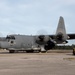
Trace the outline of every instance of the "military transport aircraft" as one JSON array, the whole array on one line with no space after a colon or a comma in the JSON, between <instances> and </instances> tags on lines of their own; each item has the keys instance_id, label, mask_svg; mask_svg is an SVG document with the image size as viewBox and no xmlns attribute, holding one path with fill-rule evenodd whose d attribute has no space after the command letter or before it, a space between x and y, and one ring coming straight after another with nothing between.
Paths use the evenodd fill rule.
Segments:
<instances>
[{"instance_id":1,"label":"military transport aircraft","mask_svg":"<svg viewBox=\"0 0 75 75\"><path fill-rule=\"evenodd\" d=\"M57 44L65 44L69 42L66 40L75 39L75 34L66 34L66 31L63 17L61 15L59 21L58 26L56 32L56 34L54 35L33 35L35 36L27 35L16 35L18 34L12 35L7 35L7 37L4 37L0 38L0 48L2 48L10 51L8 52L10 53L14 53L15 51L19 51L34 52L35 51L44 52L42 51L46 52L46 51L51 49Z\"/></svg>"}]
</instances>

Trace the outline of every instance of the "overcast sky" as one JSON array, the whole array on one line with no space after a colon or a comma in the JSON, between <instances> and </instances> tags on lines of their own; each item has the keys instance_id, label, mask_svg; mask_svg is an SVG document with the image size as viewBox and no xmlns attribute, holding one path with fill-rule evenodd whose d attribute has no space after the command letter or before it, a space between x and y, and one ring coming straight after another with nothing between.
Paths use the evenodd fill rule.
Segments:
<instances>
[{"instance_id":1,"label":"overcast sky","mask_svg":"<svg viewBox=\"0 0 75 75\"><path fill-rule=\"evenodd\" d=\"M28 35L26 34L30 35L37 34L44 31L45 33L50 34L55 34L56 29L58 24L59 17L62 16L64 17L66 29L67 33L75 33L75 0L0 0L0 35L2 36L6 36L8 34L24 34Z\"/></svg>"}]
</instances>

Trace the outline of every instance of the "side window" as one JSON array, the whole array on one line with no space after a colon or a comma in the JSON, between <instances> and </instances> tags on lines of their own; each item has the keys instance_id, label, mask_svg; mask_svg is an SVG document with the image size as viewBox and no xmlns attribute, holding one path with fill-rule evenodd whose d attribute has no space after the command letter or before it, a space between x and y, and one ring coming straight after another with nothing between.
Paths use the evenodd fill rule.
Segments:
<instances>
[{"instance_id":1,"label":"side window","mask_svg":"<svg viewBox=\"0 0 75 75\"><path fill-rule=\"evenodd\" d=\"M15 41L10 41L11 44L15 43L13 42Z\"/></svg>"},{"instance_id":2,"label":"side window","mask_svg":"<svg viewBox=\"0 0 75 75\"><path fill-rule=\"evenodd\" d=\"M15 41L14 40L10 40L9 43L12 47L15 43Z\"/></svg>"}]
</instances>

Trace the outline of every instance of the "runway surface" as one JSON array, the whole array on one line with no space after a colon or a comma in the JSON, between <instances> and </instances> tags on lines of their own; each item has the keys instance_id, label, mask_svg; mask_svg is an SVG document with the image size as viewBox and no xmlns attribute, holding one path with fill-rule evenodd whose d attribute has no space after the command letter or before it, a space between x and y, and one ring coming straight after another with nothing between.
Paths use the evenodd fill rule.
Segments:
<instances>
[{"instance_id":1,"label":"runway surface","mask_svg":"<svg viewBox=\"0 0 75 75\"><path fill-rule=\"evenodd\" d=\"M0 75L75 75L75 56L72 55L72 53L16 53L10 54L7 52L1 52L0 55Z\"/></svg>"}]
</instances>

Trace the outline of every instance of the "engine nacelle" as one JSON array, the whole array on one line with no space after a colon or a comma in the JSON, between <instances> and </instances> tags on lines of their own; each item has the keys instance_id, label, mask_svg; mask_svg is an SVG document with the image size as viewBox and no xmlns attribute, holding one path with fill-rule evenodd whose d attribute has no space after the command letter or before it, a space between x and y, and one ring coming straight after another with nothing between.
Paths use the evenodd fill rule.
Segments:
<instances>
[{"instance_id":1,"label":"engine nacelle","mask_svg":"<svg viewBox=\"0 0 75 75\"><path fill-rule=\"evenodd\" d=\"M45 45L50 38L48 37L50 36L40 35L37 37L36 36L35 42L40 45Z\"/></svg>"},{"instance_id":2,"label":"engine nacelle","mask_svg":"<svg viewBox=\"0 0 75 75\"><path fill-rule=\"evenodd\" d=\"M44 47L46 51L47 50L52 49L55 45L56 44L52 41L50 39Z\"/></svg>"},{"instance_id":3,"label":"engine nacelle","mask_svg":"<svg viewBox=\"0 0 75 75\"><path fill-rule=\"evenodd\" d=\"M62 33L58 33L56 37L56 39L60 41L63 40L63 34Z\"/></svg>"},{"instance_id":4,"label":"engine nacelle","mask_svg":"<svg viewBox=\"0 0 75 75\"><path fill-rule=\"evenodd\" d=\"M40 36L36 37L36 43L40 45L43 45L45 50L47 50L52 49L55 45L54 41L52 39L51 40L49 36L42 35L38 35Z\"/></svg>"}]
</instances>

